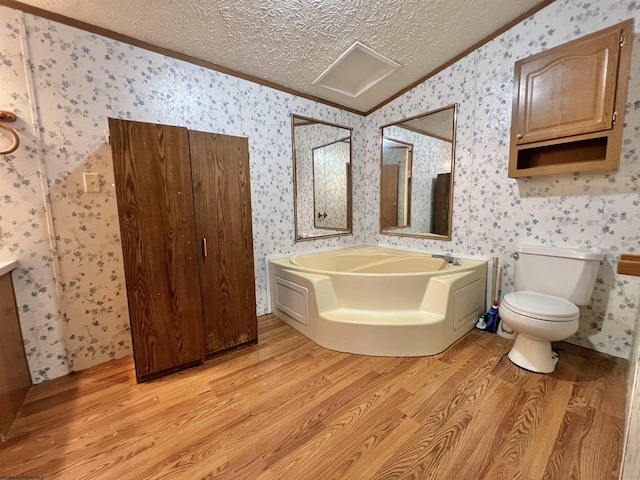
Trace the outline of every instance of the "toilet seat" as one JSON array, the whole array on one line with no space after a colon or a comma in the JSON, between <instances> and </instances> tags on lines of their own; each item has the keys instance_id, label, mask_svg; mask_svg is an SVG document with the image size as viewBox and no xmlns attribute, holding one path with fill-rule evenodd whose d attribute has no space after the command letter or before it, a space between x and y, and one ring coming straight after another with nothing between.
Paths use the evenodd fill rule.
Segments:
<instances>
[{"instance_id":1,"label":"toilet seat","mask_svg":"<svg viewBox=\"0 0 640 480\"><path fill-rule=\"evenodd\" d=\"M565 299L549 295L528 291L517 291L506 294L501 307L523 316L542 321L557 322L570 322L579 319L579 310L577 306Z\"/></svg>"}]
</instances>

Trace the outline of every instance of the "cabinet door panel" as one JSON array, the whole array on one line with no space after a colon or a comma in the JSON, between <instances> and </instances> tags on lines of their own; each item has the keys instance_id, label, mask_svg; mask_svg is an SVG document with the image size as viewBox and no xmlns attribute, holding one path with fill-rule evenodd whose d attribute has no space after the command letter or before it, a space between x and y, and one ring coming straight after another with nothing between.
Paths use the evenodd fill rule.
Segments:
<instances>
[{"instance_id":1,"label":"cabinet door panel","mask_svg":"<svg viewBox=\"0 0 640 480\"><path fill-rule=\"evenodd\" d=\"M190 169L188 131L182 128L113 119L109 119L127 290L137 377L142 378L183 365L201 361L204 355L203 346L198 266Z\"/></svg>"},{"instance_id":2,"label":"cabinet door panel","mask_svg":"<svg viewBox=\"0 0 640 480\"><path fill-rule=\"evenodd\" d=\"M12 426L22 407L25 398L31 386L31 378L27 362L15 298L11 273L0 276L0 441L6 438Z\"/></svg>"},{"instance_id":3,"label":"cabinet door panel","mask_svg":"<svg viewBox=\"0 0 640 480\"><path fill-rule=\"evenodd\" d=\"M518 99L516 103L517 127L515 143L520 144L610 129L612 125L619 55L621 29L616 29L560 46L516 63L516 82Z\"/></svg>"},{"instance_id":4,"label":"cabinet door panel","mask_svg":"<svg viewBox=\"0 0 640 480\"><path fill-rule=\"evenodd\" d=\"M246 138L234 137L201 132L189 131L197 234L201 245L200 270L205 346L206 353L212 353L257 339L257 327L254 270L248 142ZM204 238L207 244L207 256L204 255Z\"/></svg>"}]
</instances>

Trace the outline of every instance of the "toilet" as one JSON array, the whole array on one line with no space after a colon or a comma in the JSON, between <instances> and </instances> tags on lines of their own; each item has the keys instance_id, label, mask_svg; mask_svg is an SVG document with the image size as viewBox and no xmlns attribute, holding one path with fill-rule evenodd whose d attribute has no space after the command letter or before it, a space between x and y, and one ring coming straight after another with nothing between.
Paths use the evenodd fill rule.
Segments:
<instances>
[{"instance_id":1,"label":"toilet","mask_svg":"<svg viewBox=\"0 0 640 480\"><path fill-rule=\"evenodd\" d=\"M514 279L515 291L505 295L499 310L500 317L516 334L515 342L508 356L513 363L529 371L540 373L550 373L554 371L558 360L558 355L552 351L551 342L565 340L577 331L579 323L579 309L577 305L586 305L590 302L600 264L604 256L600 253L583 251L575 249L527 245L523 245L515 247L514 260Z\"/></svg>"}]
</instances>

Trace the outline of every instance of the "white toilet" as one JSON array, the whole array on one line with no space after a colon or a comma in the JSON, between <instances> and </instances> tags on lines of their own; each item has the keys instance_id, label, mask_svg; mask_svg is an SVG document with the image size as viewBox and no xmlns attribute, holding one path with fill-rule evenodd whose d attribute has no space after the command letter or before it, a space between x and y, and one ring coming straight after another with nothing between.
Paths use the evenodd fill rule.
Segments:
<instances>
[{"instance_id":1,"label":"white toilet","mask_svg":"<svg viewBox=\"0 0 640 480\"><path fill-rule=\"evenodd\" d=\"M517 333L513 347L508 356L513 363L527 370L540 373L550 373L554 371L559 357L552 351L551 342L567 339L578 330L579 310L576 305L586 305L590 301L603 254L599 253L553 247L535 246L517 246L513 255L515 265L514 274L515 291L505 295L499 310L500 318Z\"/></svg>"}]
</instances>

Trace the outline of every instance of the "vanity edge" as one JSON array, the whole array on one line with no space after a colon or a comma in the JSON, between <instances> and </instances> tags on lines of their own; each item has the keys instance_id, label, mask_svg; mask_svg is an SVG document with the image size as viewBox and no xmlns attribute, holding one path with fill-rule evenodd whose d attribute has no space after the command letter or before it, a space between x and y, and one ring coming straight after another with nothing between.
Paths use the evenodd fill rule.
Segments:
<instances>
[{"instance_id":1,"label":"vanity edge","mask_svg":"<svg viewBox=\"0 0 640 480\"><path fill-rule=\"evenodd\" d=\"M10 260L8 261L0 261L0 276L2 276L10 272L15 269L18 265L18 261L16 260Z\"/></svg>"}]
</instances>

